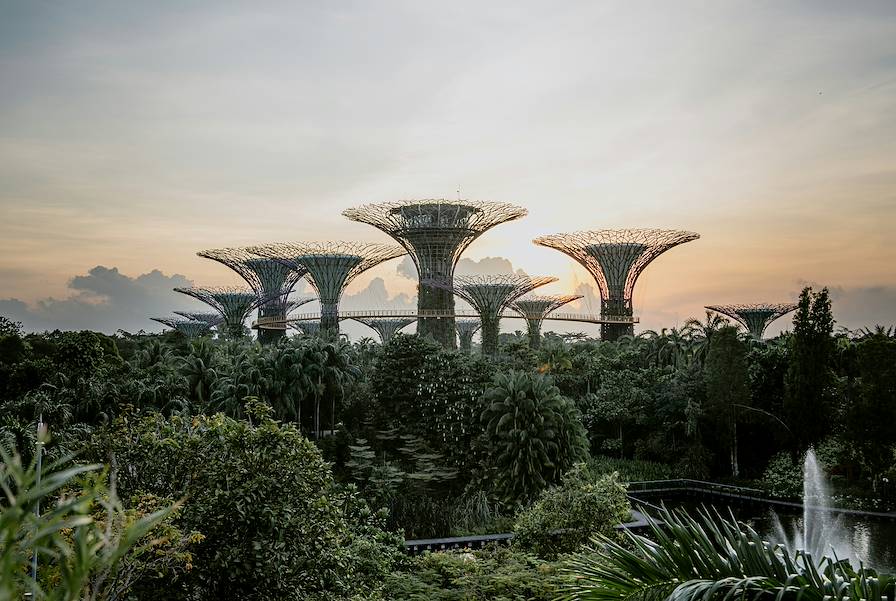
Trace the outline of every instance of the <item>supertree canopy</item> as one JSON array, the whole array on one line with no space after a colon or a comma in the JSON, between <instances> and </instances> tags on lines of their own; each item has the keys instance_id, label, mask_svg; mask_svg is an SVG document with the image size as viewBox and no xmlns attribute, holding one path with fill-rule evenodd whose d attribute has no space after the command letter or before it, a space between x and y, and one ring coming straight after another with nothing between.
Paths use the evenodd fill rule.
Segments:
<instances>
[{"instance_id":1,"label":"supertree canopy","mask_svg":"<svg viewBox=\"0 0 896 601\"><path fill-rule=\"evenodd\" d=\"M210 328L218 326L223 322L223 318L219 312L183 311L174 311L172 312L191 321L198 321L206 323Z\"/></svg>"},{"instance_id":2,"label":"supertree canopy","mask_svg":"<svg viewBox=\"0 0 896 601\"><path fill-rule=\"evenodd\" d=\"M379 336L382 343L385 344L391 340L395 333L407 326L416 321L416 317L393 317L371 318L353 317L352 319L367 326L376 331Z\"/></svg>"},{"instance_id":3,"label":"supertree canopy","mask_svg":"<svg viewBox=\"0 0 896 601\"><path fill-rule=\"evenodd\" d=\"M175 291L191 296L209 305L219 312L222 317L222 324L219 329L223 328L227 336L231 338L239 338L245 335L245 321L256 307L266 299L261 298L250 289L238 287L221 287L199 288L174 288Z\"/></svg>"},{"instance_id":4,"label":"supertree canopy","mask_svg":"<svg viewBox=\"0 0 896 601\"><path fill-rule=\"evenodd\" d=\"M305 270L310 282L318 294L321 306L321 329L327 335L337 335L339 330L338 305L345 287L359 274L385 261L406 254L401 246L370 243L346 242L300 242L298 243L266 245L252 248L252 252L260 256L271 258L294 270Z\"/></svg>"},{"instance_id":5,"label":"supertree canopy","mask_svg":"<svg viewBox=\"0 0 896 601\"><path fill-rule=\"evenodd\" d=\"M624 334L633 334L632 309L632 297L635 284L639 276L650 263L662 253L680 244L698 239L700 234L686 231L658 229L606 229L553 235L540 237L533 240L536 244L558 250L568 255L584 266L594 278L600 291L602 304L601 315L609 320L622 323L604 323L601 327L603 340L614 340Z\"/></svg>"},{"instance_id":6,"label":"supertree canopy","mask_svg":"<svg viewBox=\"0 0 896 601\"><path fill-rule=\"evenodd\" d=\"M791 303L761 303L757 304L739 304L706 306L706 309L717 312L732 318L740 323L757 339L761 339L766 328L773 321L797 308L797 304Z\"/></svg>"},{"instance_id":7,"label":"supertree canopy","mask_svg":"<svg viewBox=\"0 0 896 601\"><path fill-rule=\"evenodd\" d=\"M515 274L496 275L457 276L452 284L445 280L428 279L422 281L424 285L448 290L470 303L480 314L482 334L482 350L484 354L496 355L498 348L498 338L501 316L505 308L516 299L540 286L556 281L557 278L549 276L527 276Z\"/></svg>"},{"instance_id":8,"label":"supertree canopy","mask_svg":"<svg viewBox=\"0 0 896 601\"><path fill-rule=\"evenodd\" d=\"M529 342L531 348L536 349L540 347L541 331L542 324L547 315L563 305L583 297L580 295L547 295L543 296L533 295L513 301L509 306L526 319Z\"/></svg>"},{"instance_id":9,"label":"supertree canopy","mask_svg":"<svg viewBox=\"0 0 896 601\"><path fill-rule=\"evenodd\" d=\"M149 318L152 320L162 324L178 332L191 339L209 334L210 326L206 323L202 321L197 321L188 319L170 318Z\"/></svg>"},{"instance_id":10,"label":"supertree canopy","mask_svg":"<svg viewBox=\"0 0 896 601\"><path fill-rule=\"evenodd\" d=\"M342 214L350 219L377 227L404 246L417 267L420 284L418 288L418 334L432 337L446 347L455 348L454 315L454 300L449 288L453 281L455 267L463 251L482 234L496 225L525 216L528 212L520 207L503 203L467 200L425 199L371 204L345 210ZM423 286L425 280L436 280L448 283L449 289Z\"/></svg>"},{"instance_id":11,"label":"supertree canopy","mask_svg":"<svg viewBox=\"0 0 896 601\"><path fill-rule=\"evenodd\" d=\"M473 335L481 328L481 320L473 318L457 318L455 321L455 327L460 344L460 350L468 353L471 351Z\"/></svg>"},{"instance_id":12,"label":"supertree canopy","mask_svg":"<svg viewBox=\"0 0 896 601\"><path fill-rule=\"evenodd\" d=\"M246 281L259 298L265 299L258 308L259 322L267 321L266 327L258 329L259 341L263 343L271 343L282 337L285 331L288 297L299 280L308 272L302 267L291 268L280 261L270 258L257 256L247 248L221 248L197 252L198 256L216 261L234 270Z\"/></svg>"}]
</instances>

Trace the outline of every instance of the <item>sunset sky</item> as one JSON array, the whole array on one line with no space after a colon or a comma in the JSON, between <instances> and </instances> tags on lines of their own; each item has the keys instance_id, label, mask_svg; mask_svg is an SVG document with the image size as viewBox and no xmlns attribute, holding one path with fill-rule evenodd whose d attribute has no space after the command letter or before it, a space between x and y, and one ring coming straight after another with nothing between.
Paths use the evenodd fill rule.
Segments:
<instances>
[{"instance_id":1,"label":"sunset sky","mask_svg":"<svg viewBox=\"0 0 896 601\"><path fill-rule=\"evenodd\" d=\"M896 2L430 2L426 1L237 3L201 2L0 2L0 312L34 328L157 329L146 317L189 305L171 286L238 283L226 268L194 255L200 249L278 241L342 239L388 242L378 230L342 218L341 210L363 203L407 198L456 197L513 202L529 209L529 217L491 230L469 249L466 270L504 265L561 278L543 292L571 292L591 278L563 254L531 244L531 238L547 233L617 227L663 227L694 230L703 237L661 256L641 279L634 300L644 328L671 327L702 313L703 304L792 300L806 283L831 286L839 324L853 328L896 320ZM392 260L354 283L348 304L407 305L415 285Z\"/></svg>"}]
</instances>

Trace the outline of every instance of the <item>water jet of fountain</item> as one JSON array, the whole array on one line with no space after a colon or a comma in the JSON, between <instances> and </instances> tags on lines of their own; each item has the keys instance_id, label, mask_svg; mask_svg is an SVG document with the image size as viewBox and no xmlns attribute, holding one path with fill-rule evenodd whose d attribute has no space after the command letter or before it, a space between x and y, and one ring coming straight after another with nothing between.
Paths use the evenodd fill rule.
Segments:
<instances>
[{"instance_id":1,"label":"water jet of fountain","mask_svg":"<svg viewBox=\"0 0 896 601\"><path fill-rule=\"evenodd\" d=\"M831 510L831 501L825 473L819 464L814 450L810 448L806 454L803 467L803 513L801 523L797 523L792 537L788 535L778 516L774 514L774 527L778 539L793 551L802 550L808 554L817 562L823 556L835 556L841 560L861 560L853 554L847 530L842 526L841 521Z\"/></svg>"}]
</instances>

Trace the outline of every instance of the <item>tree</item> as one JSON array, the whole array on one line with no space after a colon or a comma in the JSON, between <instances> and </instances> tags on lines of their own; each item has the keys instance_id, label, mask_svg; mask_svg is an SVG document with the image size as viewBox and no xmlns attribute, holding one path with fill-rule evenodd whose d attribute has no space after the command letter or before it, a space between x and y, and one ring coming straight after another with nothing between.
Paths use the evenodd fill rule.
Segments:
<instances>
[{"instance_id":1,"label":"tree","mask_svg":"<svg viewBox=\"0 0 896 601\"><path fill-rule=\"evenodd\" d=\"M730 459L731 472L734 477L739 477L737 433L737 415L739 409L748 405L750 397L746 363L746 348L740 340L736 328L727 326L720 329L713 335L705 365L706 391L706 410L710 417L717 424L727 443Z\"/></svg>"},{"instance_id":2,"label":"tree","mask_svg":"<svg viewBox=\"0 0 896 601\"><path fill-rule=\"evenodd\" d=\"M482 442L490 452L490 463L487 478L492 482L499 497L510 505L530 500L548 485L558 482L561 475L575 463L587 457L587 441L579 415L572 401L562 396L549 377L538 374L511 372L497 375L483 397L486 407L481 416L481 421L485 428Z\"/></svg>"},{"instance_id":3,"label":"tree","mask_svg":"<svg viewBox=\"0 0 896 601\"><path fill-rule=\"evenodd\" d=\"M846 434L851 445L858 452L868 476L878 477L893 464L890 448L894 439L893 426L896 421L896 340L881 333L875 333L857 343L856 348L859 377L858 393L853 401L846 409Z\"/></svg>"},{"instance_id":4,"label":"tree","mask_svg":"<svg viewBox=\"0 0 896 601\"><path fill-rule=\"evenodd\" d=\"M793 320L794 330L790 342L790 359L786 380L785 405L785 419L794 435L797 451L803 451L831 431L834 387L834 376L832 368L834 357L834 340L832 336L834 324L827 287L815 294L810 286L802 291Z\"/></svg>"}]
</instances>

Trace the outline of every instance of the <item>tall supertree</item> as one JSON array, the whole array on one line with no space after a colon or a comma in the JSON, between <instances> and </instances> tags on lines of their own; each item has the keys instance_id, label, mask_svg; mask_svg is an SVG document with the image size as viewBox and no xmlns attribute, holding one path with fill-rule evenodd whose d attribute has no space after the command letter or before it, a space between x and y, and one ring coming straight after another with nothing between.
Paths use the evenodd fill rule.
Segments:
<instances>
[{"instance_id":1,"label":"tall supertree","mask_svg":"<svg viewBox=\"0 0 896 601\"><path fill-rule=\"evenodd\" d=\"M558 250L568 255L585 267L596 281L601 295L601 316L609 321L601 325L602 339L615 340L624 334L633 335L633 318L632 299L634 286L639 276L650 263L661 254L676 246L699 238L699 234L686 231L658 229L606 229L551 235L534 239L536 244Z\"/></svg>"},{"instance_id":2,"label":"tall supertree","mask_svg":"<svg viewBox=\"0 0 896 601\"><path fill-rule=\"evenodd\" d=\"M370 204L346 210L342 214L350 219L377 227L404 246L417 267L420 285L418 285L418 334L432 337L447 348L455 348L454 300L450 290L456 265L462 253L476 239L494 226L525 216L528 212L520 207L503 203L467 200L426 199ZM422 284L426 279L447 282L448 289L428 287Z\"/></svg>"},{"instance_id":3,"label":"tall supertree","mask_svg":"<svg viewBox=\"0 0 896 601\"><path fill-rule=\"evenodd\" d=\"M509 307L526 319L529 344L531 348L536 349L540 347L542 323L549 313L570 302L582 298L582 295L534 295L522 298L511 303Z\"/></svg>"},{"instance_id":4,"label":"tall supertree","mask_svg":"<svg viewBox=\"0 0 896 601\"><path fill-rule=\"evenodd\" d=\"M271 258L294 270L305 270L308 279L318 294L321 307L321 329L326 336L336 336L339 331L338 305L344 290L353 279L365 271L383 262L407 254L401 246L371 243L347 242L332 242L304 242L253 247L252 252L260 256Z\"/></svg>"},{"instance_id":5,"label":"tall supertree","mask_svg":"<svg viewBox=\"0 0 896 601\"><path fill-rule=\"evenodd\" d=\"M367 326L376 331L379 336L382 343L385 344L391 340L395 333L407 326L416 321L416 317L394 317L372 318L353 317L352 319Z\"/></svg>"},{"instance_id":6,"label":"tall supertree","mask_svg":"<svg viewBox=\"0 0 896 601\"><path fill-rule=\"evenodd\" d=\"M172 318L149 318L152 320L168 327L178 332L191 339L209 334L210 330L210 326L205 322L186 319Z\"/></svg>"},{"instance_id":7,"label":"tall supertree","mask_svg":"<svg viewBox=\"0 0 896 601\"><path fill-rule=\"evenodd\" d=\"M285 334L285 322L288 311L289 295L295 286L308 272L300 266L292 268L283 263L272 258L258 256L247 248L222 248L199 251L198 256L216 261L228 267L240 275L248 284L259 298L265 299L258 307L259 324L266 326L258 329L259 341L263 344L274 343Z\"/></svg>"},{"instance_id":8,"label":"tall supertree","mask_svg":"<svg viewBox=\"0 0 896 601\"><path fill-rule=\"evenodd\" d=\"M219 312L215 311L204 312L202 311L174 311L172 312L191 321L198 321L206 323L211 328L217 327L223 322L223 318Z\"/></svg>"},{"instance_id":9,"label":"tall supertree","mask_svg":"<svg viewBox=\"0 0 896 601\"><path fill-rule=\"evenodd\" d=\"M505 274L503 275L480 275L455 277L453 284L443 280L428 279L423 281L423 285L449 290L469 303L476 309L480 316L482 327L482 354L493 355L497 353L501 317L504 310L515 300L534 289L557 280L557 278L549 276L527 276L515 274Z\"/></svg>"},{"instance_id":10,"label":"tall supertree","mask_svg":"<svg viewBox=\"0 0 896 601\"><path fill-rule=\"evenodd\" d=\"M457 318L455 321L455 327L459 341L459 347L462 352L470 353L472 346L472 340L474 335L481 327L481 320L473 318Z\"/></svg>"},{"instance_id":11,"label":"tall supertree","mask_svg":"<svg viewBox=\"0 0 896 601\"><path fill-rule=\"evenodd\" d=\"M765 330L769 324L787 313L794 311L798 305L794 303L759 303L757 304L739 304L706 306L705 308L733 318L744 326L754 338L761 340Z\"/></svg>"},{"instance_id":12,"label":"tall supertree","mask_svg":"<svg viewBox=\"0 0 896 601\"><path fill-rule=\"evenodd\" d=\"M245 336L245 321L256 307L266 299L260 298L253 290L240 287L222 287L194 288L174 288L175 291L191 296L209 305L219 312L222 317L222 322L218 330L223 329L228 338L239 338Z\"/></svg>"},{"instance_id":13,"label":"tall supertree","mask_svg":"<svg viewBox=\"0 0 896 601\"><path fill-rule=\"evenodd\" d=\"M298 321L290 322L289 327L307 336L317 336L321 330L321 323L320 319L305 319Z\"/></svg>"}]
</instances>

